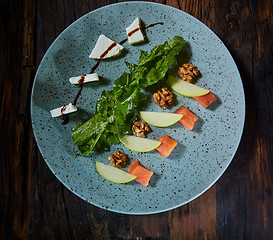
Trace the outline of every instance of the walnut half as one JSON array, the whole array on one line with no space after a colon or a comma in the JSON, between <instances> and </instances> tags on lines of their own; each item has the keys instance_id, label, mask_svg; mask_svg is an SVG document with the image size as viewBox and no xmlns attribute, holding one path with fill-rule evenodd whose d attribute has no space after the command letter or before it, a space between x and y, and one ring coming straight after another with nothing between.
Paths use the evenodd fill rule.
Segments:
<instances>
[{"instance_id":1,"label":"walnut half","mask_svg":"<svg viewBox=\"0 0 273 240\"><path fill-rule=\"evenodd\" d=\"M114 167L118 167L120 168L126 165L126 164L128 160L127 155L123 153L116 150L113 155L108 157L108 159Z\"/></svg>"},{"instance_id":2,"label":"walnut half","mask_svg":"<svg viewBox=\"0 0 273 240\"><path fill-rule=\"evenodd\" d=\"M140 121L135 121L133 125L132 126L133 135L134 133L136 136L144 138L145 137L145 133L149 131L150 131L150 129L147 123L143 121L139 120Z\"/></svg>"},{"instance_id":3,"label":"walnut half","mask_svg":"<svg viewBox=\"0 0 273 240\"><path fill-rule=\"evenodd\" d=\"M169 91L167 87L165 87L160 90L162 91L158 90L156 94L155 92L153 95L153 101L161 108L165 109L170 105L173 103L173 93L170 91Z\"/></svg>"},{"instance_id":4,"label":"walnut half","mask_svg":"<svg viewBox=\"0 0 273 240\"><path fill-rule=\"evenodd\" d=\"M178 74L182 79L183 80L191 83L192 82L200 75L200 73L196 66L192 64L183 64L178 70Z\"/></svg>"}]
</instances>

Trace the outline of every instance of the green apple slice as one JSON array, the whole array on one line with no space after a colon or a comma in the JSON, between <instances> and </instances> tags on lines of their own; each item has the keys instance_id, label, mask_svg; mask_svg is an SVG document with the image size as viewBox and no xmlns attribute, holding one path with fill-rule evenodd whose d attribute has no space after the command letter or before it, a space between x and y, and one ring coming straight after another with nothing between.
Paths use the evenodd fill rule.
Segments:
<instances>
[{"instance_id":1,"label":"green apple slice","mask_svg":"<svg viewBox=\"0 0 273 240\"><path fill-rule=\"evenodd\" d=\"M170 75L169 74L168 79L169 83L172 89L179 94L189 97L196 97L205 95L209 93L210 91L204 88L191 83L185 81Z\"/></svg>"},{"instance_id":2,"label":"green apple slice","mask_svg":"<svg viewBox=\"0 0 273 240\"><path fill-rule=\"evenodd\" d=\"M99 174L104 178L111 182L118 183L126 183L132 181L137 177L133 175L128 173L125 171L115 167L108 165L105 164L101 162L96 162L96 168Z\"/></svg>"},{"instance_id":3,"label":"green apple slice","mask_svg":"<svg viewBox=\"0 0 273 240\"><path fill-rule=\"evenodd\" d=\"M160 127L167 127L179 121L183 116L182 114L169 113L163 112L154 112L144 111L140 111L140 114L143 120L144 121L153 126Z\"/></svg>"},{"instance_id":4,"label":"green apple slice","mask_svg":"<svg viewBox=\"0 0 273 240\"><path fill-rule=\"evenodd\" d=\"M146 152L151 151L157 148L161 143L160 141L150 140L152 139L143 138L127 135L125 135L121 140L121 142L124 146L130 150L137 152Z\"/></svg>"}]
</instances>

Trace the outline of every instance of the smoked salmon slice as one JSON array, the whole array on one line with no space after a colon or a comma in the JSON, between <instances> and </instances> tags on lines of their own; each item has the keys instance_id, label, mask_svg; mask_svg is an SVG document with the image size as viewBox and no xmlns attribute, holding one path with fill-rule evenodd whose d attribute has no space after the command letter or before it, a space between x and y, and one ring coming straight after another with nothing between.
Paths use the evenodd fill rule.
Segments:
<instances>
[{"instance_id":1,"label":"smoked salmon slice","mask_svg":"<svg viewBox=\"0 0 273 240\"><path fill-rule=\"evenodd\" d=\"M192 130L196 121L198 120L198 117L194 115L191 111L186 108L182 106L181 107L177 109L174 113L178 114L182 114L183 116L179 121L179 123L185 127L186 128L190 130Z\"/></svg>"},{"instance_id":2,"label":"smoked salmon slice","mask_svg":"<svg viewBox=\"0 0 273 240\"><path fill-rule=\"evenodd\" d=\"M161 142L160 146L156 148L156 149L162 157L167 158L175 147L176 147L177 143L177 142L166 135L163 135L162 137L157 140Z\"/></svg>"},{"instance_id":3,"label":"smoked salmon slice","mask_svg":"<svg viewBox=\"0 0 273 240\"><path fill-rule=\"evenodd\" d=\"M210 92L208 94L201 96L195 97L191 97L194 99L199 102L202 106L206 108L213 102L217 100L215 96Z\"/></svg>"},{"instance_id":4,"label":"smoked salmon slice","mask_svg":"<svg viewBox=\"0 0 273 240\"><path fill-rule=\"evenodd\" d=\"M128 174L129 173L137 177L134 179L143 185L146 186L148 186L150 179L153 174L153 172L148 170L141 165L140 164L138 160L136 160L129 166L128 170Z\"/></svg>"}]
</instances>

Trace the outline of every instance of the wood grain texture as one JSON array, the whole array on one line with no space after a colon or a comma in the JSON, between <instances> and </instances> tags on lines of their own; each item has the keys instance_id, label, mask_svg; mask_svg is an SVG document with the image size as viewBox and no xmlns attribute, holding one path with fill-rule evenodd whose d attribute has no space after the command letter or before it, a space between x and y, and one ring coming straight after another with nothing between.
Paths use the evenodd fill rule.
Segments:
<instances>
[{"instance_id":1,"label":"wood grain texture","mask_svg":"<svg viewBox=\"0 0 273 240\"><path fill-rule=\"evenodd\" d=\"M104 0L26 0L22 1L4 0L0 2L0 60L1 64L0 77L0 134L1 157L0 166L1 171L0 180L0 239L150 239L273 239L273 200L272 191L273 181L272 152L273 126L272 122L273 108L273 46L273 4L272 0L226 0L158 0L154 1L181 9L202 21L216 33L226 45L234 58L241 74L246 95L246 120L242 141L234 158L228 169L215 185L198 198L182 207L160 214L144 216L129 216L105 211L89 204L80 199L64 187L49 169L40 154L32 133L29 105L32 85L36 71L43 56L50 45L59 34L74 21L88 12L100 7L120 1Z\"/></svg>"},{"instance_id":2,"label":"wood grain texture","mask_svg":"<svg viewBox=\"0 0 273 240\"><path fill-rule=\"evenodd\" d=\"M272 17L270 21L268 11L272 10L272 2L268 1L260 1L260 3L253 1L240 2L223 4L215 7L215 12L221 13L218 9L223 9L226 13L225 18L220 18L215 28L221 35L232 54L240 70L245 90L246 100L246 119L244 133L240 146L234 160L229 169L216 185L220 187L217 193L217 199L221 194L223 201L217 203L217 220L219 217L219 234L220 238L225 237L231 239L269 239L273 237L272 226L272 194L271 192L273 184L272 180L272 167L269 162L272 162L272 96L272 83L273 77L272 72ZM231 226L235 231L230 231Z\"/></svg>"}]
</instances>

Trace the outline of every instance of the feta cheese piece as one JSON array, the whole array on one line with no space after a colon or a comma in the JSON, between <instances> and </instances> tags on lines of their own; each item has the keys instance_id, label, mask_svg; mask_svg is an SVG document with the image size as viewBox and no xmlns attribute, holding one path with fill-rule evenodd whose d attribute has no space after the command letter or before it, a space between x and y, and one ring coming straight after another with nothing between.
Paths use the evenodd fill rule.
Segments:
<instances>
[{"instance_id":1,"label":"feta cheese piece","mask_svg":"<svg viewBox=\"0 0 273 240\"><path fill-rule=\"evenodd\" d=\"M77 107L71 103L67 104L69 105L65 105L61 107L51 110L50 112L53 118L54 117L58 117L64 114L67 114L77 111Z\"/></svg>"},{"instance_id":2,"label":"feta cheese piece","mask_svg":"<svg viewBox=\"0 0 273 240\"><path fill-rule=\"evenodd\" d=\"M126 27L126 31L129 43L131 44L135 44L145 41L144 36L141 29L141 19L137 17L131 25L127 28Z\"/></svg>"},{"instance_id":3,"label":"feta cheese piece","mask_svg":"<svg viewBox=\"0 0 273 240\"><path fill-rule=\"evenodd\" d=\"M88 74L80 76L75 77L71 77L69 80L71 84L88 83L86 82L98 81L99 79L99 77L97 73L91 73L93 74Z\"/></svg>"},{"instance_id":4,"label":"feta cheese piece","mask_svg":"<svg viewBox=\"0 0 273 240\"><path fill-rule=\"evenodd\" d=\"M100 35L95 46L92 51L89 57L90 58L99 59L103 59L108 58L119 55L124 48L124 47L119 44L115 42L103 35Z\"/></svg>"}]
</instances>

